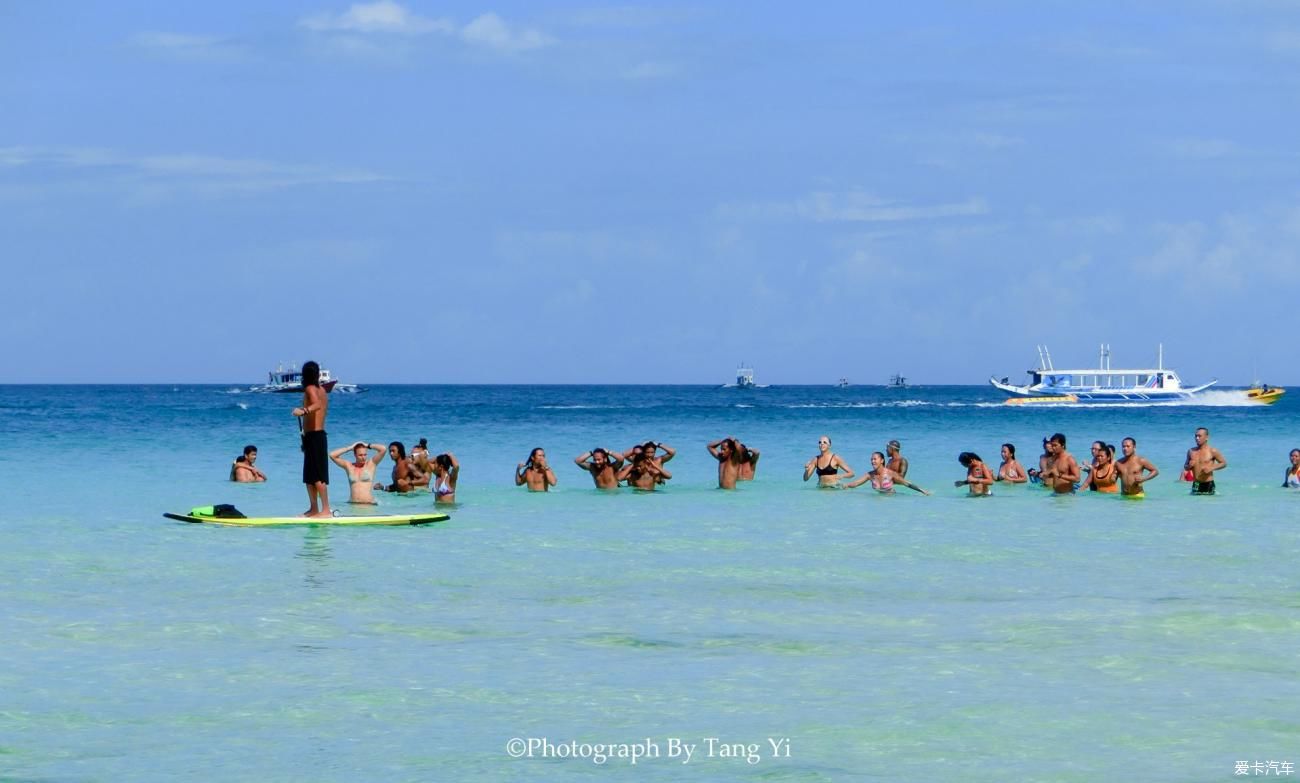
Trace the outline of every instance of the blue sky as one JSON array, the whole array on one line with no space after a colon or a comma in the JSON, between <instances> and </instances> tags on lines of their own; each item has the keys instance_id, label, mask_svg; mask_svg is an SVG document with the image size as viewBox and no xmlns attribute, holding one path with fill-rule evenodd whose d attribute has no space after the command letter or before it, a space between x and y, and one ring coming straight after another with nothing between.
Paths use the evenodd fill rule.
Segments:
<instances>
[{"instance_id":1,"label":"blue sky","mask_svg":"<svg viewBox=\"0 0 1300 783\"><path fill-rule=\"evenodd\" d=\"M5 281L3 382L258 382L278 361L317 358L348 382L725 382L742 359L767 383L883 382L896 371L920 383L982 383L990 374L1020 376L1045 341L1059 364L1093 364L1100 341L1112 344L1115 366L1153 362L1158 342L1186 380L1300 382L1292 317L1300 282L1300 4L1290 2L785 4L361 3L298 0L273 3L0 3L0 249Z\"/></svg>"}]
</instances>

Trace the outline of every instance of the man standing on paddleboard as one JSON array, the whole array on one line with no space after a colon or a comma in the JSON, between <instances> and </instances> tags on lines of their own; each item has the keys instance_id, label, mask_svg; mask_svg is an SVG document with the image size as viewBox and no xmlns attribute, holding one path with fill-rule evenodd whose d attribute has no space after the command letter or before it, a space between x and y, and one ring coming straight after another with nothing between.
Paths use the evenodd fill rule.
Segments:
<instances>
[{"instance_id":1,"label":"man standing on paddleboard","mask_svg":"<svg viewBox=\"0 0 1300 783\"><path fill-rule=\"evenodd\" d=\"M320 368L316 361L307 361L302 368L303 406L293 409L293 415L300 418L302 433L303 469L303 481L306 486L310 506L304 517L331 517L332 513L328 498L329 468L329 457L325 424L328 405L327 393L319 386Z\"/></svg>"}]
</instances>

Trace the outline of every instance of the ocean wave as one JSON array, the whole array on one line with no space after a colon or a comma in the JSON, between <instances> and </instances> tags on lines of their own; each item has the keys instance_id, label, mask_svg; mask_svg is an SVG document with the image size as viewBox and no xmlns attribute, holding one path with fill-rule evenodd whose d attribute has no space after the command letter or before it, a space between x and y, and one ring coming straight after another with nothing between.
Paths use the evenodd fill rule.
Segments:
<instances>
[{"instance_id":1,"label":"ocean wave","mask_svg":"<svg viewBox=\"0 0 1300 783\"><path fill-rule=\"evenodd\" d=\"M953 402L935 402L919 400L894 400L882 402L829 402L807 403L793 403L782 406L787 409L849 409L872 408L900 408L923 407L967 407L973 403Z\"/></svg>"}]
</instances>

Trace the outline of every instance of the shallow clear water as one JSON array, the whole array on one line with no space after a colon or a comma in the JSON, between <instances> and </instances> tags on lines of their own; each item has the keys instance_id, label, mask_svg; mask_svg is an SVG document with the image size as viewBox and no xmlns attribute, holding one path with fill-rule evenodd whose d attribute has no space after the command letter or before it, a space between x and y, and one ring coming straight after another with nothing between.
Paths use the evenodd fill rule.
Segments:
<instances>
[{"instance_id":1,"label":"shallow clear water","mask_svg":"<svg viewBox=\"0 0 1300 783\"><path fill-rule=\"evenodd\" d=\"M235 394L227 387L7 387L0 387L5 499L1 513L0 780L488 780L616 778L632 780L1215 780L1232 778L1236 760L1300 760L1300 584L1296 577L1300 496L1278 488L1288 449L1300 444L1300 404L1248 408L1223 391L1207 405L1013 410L983 388L784 387L747 391L694 387L381 387L331 400L330 443L428 439L433 450L454 450L464 466L452 521L426 528L242 529L168 522L160 513L225 501L250 514L296 513L305 508L292 396ZM963 498L956 453L974 449L992 462L1007 439L1032 463L1042 435L1064 431L1077 455L1093 440L1132 436L1162 471L1143 502L1000 487L992 499ZM821 491L799 479L821 433L859 471L888 438L902 439L913 479L936 497ZM618 449L650 437L679 448L669 488L656 494L599 493L569 460L597 444ZM596 743L697 743L693 761L510 758L505 744L513 737ZM1214 498L1191 498L1175 479L1194 427L1206 426L1229 461ZM704 442L730 433L763 451L756 481L722 492ZM532 495L512 485L512 468L540 444L561 476L556 492ZM267 485L228 484L228 464L245 443L257 444ZM705 737L759 746L760 759L706 757ZM385 512L429 509L430 496L383 498ZM789 738L789 757L774 757L766 738ZM346 481L334 473L335 501L345 499Z\"/></svg>"}]
</instances>

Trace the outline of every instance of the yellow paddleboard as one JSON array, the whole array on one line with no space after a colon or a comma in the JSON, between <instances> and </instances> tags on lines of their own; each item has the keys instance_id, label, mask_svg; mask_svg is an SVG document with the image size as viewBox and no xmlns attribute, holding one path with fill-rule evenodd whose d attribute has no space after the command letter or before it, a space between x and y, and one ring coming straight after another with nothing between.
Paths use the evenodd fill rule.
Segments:
<instances>
[{"instance_id":1,"label":"yellow paddleboard","mask_svg":"<svg viewBox=\"0 0 1300 783\"><path fill-rule=\"evenodd\" d=\"M300 526L309 525L360 526L383 525L389 526L408 525L421 525L448 520L450 515L439 513L405 514L354 516L336 516L325 518L285 517L222 517L182 514L164 513L164 517L190 523L200 523L233 526L267 527L280 526Z\"/></svg>"}]
</instances>

